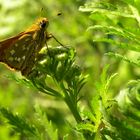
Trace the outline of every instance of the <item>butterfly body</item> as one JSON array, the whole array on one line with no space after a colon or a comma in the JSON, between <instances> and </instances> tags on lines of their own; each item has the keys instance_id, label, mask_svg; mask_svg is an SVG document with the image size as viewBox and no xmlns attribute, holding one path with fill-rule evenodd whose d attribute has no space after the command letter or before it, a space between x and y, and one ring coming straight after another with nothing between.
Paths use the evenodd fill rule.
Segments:
<instances>
[{"instance_id":1,"label":"butterfly body","mask_svg":"<svg viewBox=\"0 0 140 140\"><path fill-rule=\"evenodd\" d=\"M15 36L0 42L0 62L2 62L8 65L9 67L19 71L21 71L22 75L26 76L29 75L34 65L39 52L45 43L49 38L51 38L49 34L47 33L46 29L48 25L49 22L48 22L47 18L39 18L36 23L23 32L22 32Z\"/></svg>"}]
</instances>

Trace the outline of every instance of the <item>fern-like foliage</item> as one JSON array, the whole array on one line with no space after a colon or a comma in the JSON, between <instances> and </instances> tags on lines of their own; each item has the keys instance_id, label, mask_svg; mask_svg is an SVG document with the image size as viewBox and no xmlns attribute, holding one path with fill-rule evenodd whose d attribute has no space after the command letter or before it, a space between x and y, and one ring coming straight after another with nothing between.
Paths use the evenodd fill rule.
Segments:
<instances>
[{"instance_id":1,"label":"fern-like foliage","mask_svg":"<svg viewBox=\"0 0 140 140\"><path fill-rule=\"evenodd\" d=\"M86 130L88 132L87 137L87 139L100 139L104 137L104 134L102 137L103 132L107 129L112 130L108 132L111 134L111 133L115 135L115 132L113 127L110 123L110 111L109 109L114 105L115 101L114 99L113 101L111 95L108 94L108 90L111 83L113 79L116 75L117 74L114 74L108 77L107 74L108 68L109 66L107 65L104 69L101 75L101 78L96 84L97 93L96 93L91 102L91 111L84 110L83 115L84 119L85 118L83 123L77 125L77 129L81 131L85 131Z\"/></svg>"},{"instance_id":2,"label":"fern-like foliage","mask_svg":"<svg viewBox=\"0 0 140 140\"><path fill-rule=\"evenodd\" d=\"M35 67L32 74L28 77L29 81L30 82L40 91L49 95L51 95L61 99L65 101L66 105L67 104L75 118L78 123L82 120L80 115L78 111L78 102L80 98L79 94L81 90L85 83L86 76L83 76L81 70L79 66L75 64L75 59L76 53L74 49L72 48L66 48L62 46L59 46L54 48L50 47L49 50L47 48L42 50L42 52L40 52L40 58L42 59L38 59L38 62ZM49 81L52 81L50 87L49 82ZM55 86L52 88L53 83Z\"/></svg>"},{"instance_id":3,"label":"fern-like foliage","mask_svg":"<svg viewBox=\"0 0 140 140\"><path fill-rule=\"evenodd\" d=\"M124 89L120 91L118 95L114 98L108 95L108 85L111 84L109 79L105 76L103 76L107 74L106 67L102 74L100 82L96 85L97 93L93 99L92 104L92 111L87 111L85 115L88 120L86 123L86 125L78 126L78 129L83 130L89 128L89 134L92 135L96 139L101 139L105 140L108 139L119 140L117 139L124 140L136 140L140 139L140 111L139 107L140 103L139 90L139 79L129 82L127 88L124 84ZM113 4L110 2L91 2L93 1L88 2L83 6L81 6L79 10L83 12L86 12L90 14L90 21L94 24L87 28L87 31L93 33L93 43L105 43L109 46L111 51L106 53L106 56L113 57L117 60L123 60L135 66L140 67L139 63L140 41L140 17L138 5L138 1L132 1L126 0L124 1L114 2ZM136 54L132 59L127 53L127 52ZM109 78L112 79L114 75Z\"/></svg>"},{"instance_id":4,"label":"fern-like foliage","mask_svg":"<svg viewBox=\"0 0 140 140\"><path fill-rule=\"evenodd\" d=\"M9 124L11 125L14 130L22 135L27 136L29 138L40 139L40 136L37 129L36 128L33 124L31 124L24 119L24 118L17 114L13 114L12 112L5 108L0 108L0 113L7 119Z\"/></svg>"},{"instance_id":5,"label":"fern-like foliage","mask_svg":"<svg viewBox=\"0 0 140 140\"><path fill-rule=\"evenodd\" d=\"M19 114L15 114L10 111L9 110L5 108L1 108L0 111L0 112L6 120L10 125L13 130L17 133L19 133L19 135L23 136L27 139L32 140L46 140L44 139L53 140L58 140L58 136L57 129L54 128L53 124L49 121L45 112L43 111L42 110L38 104L36 104L35 109L35 114L32 114L32 115L35 119L34 118L34 122L32 122L32 124ZM66 136L65 134L64 139L67 140L67 135Z\"/></svg>"},{"instance_id":6,"label":"fern-like foliage","mask_svg":"<svg viewBox=\"0 0 140 140\"><path fill-rule=\"evenodd\" d=\"M139 80L135 81L130 81L126 87L122 90L121 90L119 94L116 98L117 103L118 103L115 107L113 114L110 115L110 121L111 125L115 126L117 132L119 137L123 139L132 139L136 140L140 138L140 112L139 107L140 103L139 84Z\"/></svg>"},{"instance_id":7,"label":"fern-like foliage","mask_svg":"<svg viewBox=\"0 0 140 140\"><path fill-rule=\"evenodd\" d=\"M113 5L113 4L105 2L93 2L85 4L85 6L81 6L80 9L80 11L86 12L90 12L90 19L96 23L95 25L92 25L86 30L96 32L97 35L99 31L105 34L100 35L100 38L95 35L93 41L96 42L102 42L107 43L112 47L116 48L115 51L117 51L120 49L124 49L127 53L128 51L128 50L136 52L140 52L140 46L139 48L140 42L140 36L139 38L140 32L140 18L139 11L137 8L136 4L126 0L127 1L119 1L119 3ZM127 58L124 60L128 60L132 61L134 60L131 60L125 56ZM100 22L102 19L102 24L100 24ZM138 61L135 63L139 63Z\"/></svg>"}]
</instances>

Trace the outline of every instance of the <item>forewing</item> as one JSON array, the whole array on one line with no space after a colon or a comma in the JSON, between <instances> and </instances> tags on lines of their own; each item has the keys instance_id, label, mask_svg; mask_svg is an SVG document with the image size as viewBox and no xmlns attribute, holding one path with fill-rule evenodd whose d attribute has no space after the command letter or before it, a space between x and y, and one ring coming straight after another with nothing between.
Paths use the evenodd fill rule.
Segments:
<instances>
[{"instance_id":1,"label":"forewing","mask_svg":"<svg viewBox=\"0 0 140 140\"><path fill-rule=\"evenodd\" d=\"M21 70L23 66L29 57L33 50L33 48L35 44L35 42L32 37L32 34L21 34L23 33L19 34L19 35L14 37L1 42L0 43L0 61L4 62L5 63L12 68L16 69L17 70Z\"/></svg>"},{"instance_id":2,"label":"forewing","mask_svg":"<svg viewBox=\"0 0 140 140\"><path fill-rule=\"evenodd\" d=\"M23 35L19 35L14 37L13 37L0 42L0 61L4 60L3 59L4 53L5 52L7 48L11 47L18 39L19 38Z\"/></svg>"}]
</instances>

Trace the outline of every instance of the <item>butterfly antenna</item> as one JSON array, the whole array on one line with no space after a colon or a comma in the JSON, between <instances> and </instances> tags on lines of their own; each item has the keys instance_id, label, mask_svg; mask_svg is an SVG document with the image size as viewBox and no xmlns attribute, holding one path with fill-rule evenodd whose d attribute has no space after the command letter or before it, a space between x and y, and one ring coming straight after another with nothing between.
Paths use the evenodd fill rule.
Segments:
<instances>
[{"instance_id":1,"label":"butterfly antenna","mask_svg":"<svg viewBox=\"0 0 140 140\"><path fill-rule=\"evenodd\" d=\"M57 16L61 16L62 14L62 12L58 12L57 15Z\"/></svg>"},{"instance_id":2,"label":"butterfly antenna","mask_svg":"<svg viewBox=\"0 0 140 140\"><path fill-rule=\"evenodd\" d=\"M38 18L42 17L42 15L44 10L45 9L41 8L39 13Z\"/></svg>"},{"instance_id":3,"label":"butterfly antenna","mask_svg":"<svg viewBox=\"0 0 140 140\"><path fill-rule=\"evenodd\" d=\"M54 15L50 18L49 17L49 21L51 21L51 22L55 20L60 16L62 15L62 12L58 12L58 13Z\"/></svg>"}]
</instances>

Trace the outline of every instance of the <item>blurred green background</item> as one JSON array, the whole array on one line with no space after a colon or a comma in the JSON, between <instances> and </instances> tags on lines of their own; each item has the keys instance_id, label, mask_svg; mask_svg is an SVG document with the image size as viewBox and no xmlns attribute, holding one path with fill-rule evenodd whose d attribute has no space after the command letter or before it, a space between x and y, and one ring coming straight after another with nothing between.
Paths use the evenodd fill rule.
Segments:
<instances>
[{"instance_id":1,"label":"blurred green background","mask_svg":"<svg viewBox=\"0 0 140 140\"><path fill-rule=\"evenodd\" d=\"M10 37L24 30L32 24L33 24L38 17L43 16L48 18L50 22L48 29L48 32L52 33L60 42L71 47L75 48L77 52L77 64L83 69L83 73L89 74L88 81L81 94L85 97L83 101L82 99L81 106L88 105L90 99L93 95L95 91L94 83L98 80L104 64L110 63L111 65L109 73L118 72L119 74L119 78L117 78L113 81L111 91L109 92L116 94L123 84L128 80L134 77L137 77L138 73L136 68L133 68L124 62L117 62L113 59L105 57L104 54L106 52L110 49L107 45L102 43L98 43L94 44L92 40L94 35L93 33L85 30L93 23L88 19L89 13L83 13L78 10L80 6L85 4L86 0L62 0L60 1L52 0L0 0L0 40ZM31 120L33 119L34 105L37 103L41 105L47 113L49 120L50 118L57 128L61 128L61 132L59 132L62 136L67 133L75 134L74 132L66 129L66 123L64 119L69 121L75 123L74 119L67 107L63 102L59 100L49 96L39 93L35 90L19 84L15 81L7 77L7 75L14 74L20 77L20 73L9 69L4 64L0 64L0 105L9 108L14 112L17 112L21 114ZM0 140L16 140L21 137L10 130L0 119ZM55 46L56 44L55 40L51 39L48 43L50 45ZM61 16L57 18L57 12L62 12ZM43 7L43 12L40 12ZM99 21L102 22L102 20Z\"/></svg>"}]
</instances>

